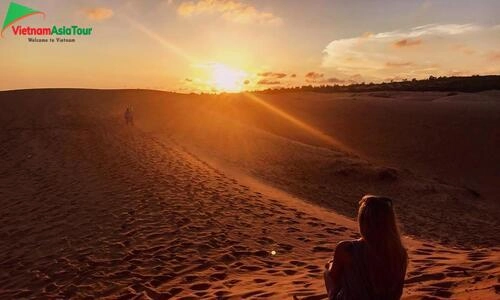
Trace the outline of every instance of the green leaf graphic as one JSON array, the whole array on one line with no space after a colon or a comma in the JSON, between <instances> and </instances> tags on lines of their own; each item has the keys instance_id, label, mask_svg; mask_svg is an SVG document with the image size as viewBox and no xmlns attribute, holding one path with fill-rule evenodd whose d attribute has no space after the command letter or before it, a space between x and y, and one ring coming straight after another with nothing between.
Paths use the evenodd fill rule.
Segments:
<instances>
[{"instance_id":1,"label":"green leaf graphic","mask_svg":"<svg viewBox=\"0 0 500 300\"><path fill-rule=\"evenodd\" d=\"M43 12L18 4L12 1L9 5L4 21L2 28L2 32L4 31L6 27L15 22L15 21L30 15L38 13L43 14L45 14Z\"/></svg>"}]
</instances>

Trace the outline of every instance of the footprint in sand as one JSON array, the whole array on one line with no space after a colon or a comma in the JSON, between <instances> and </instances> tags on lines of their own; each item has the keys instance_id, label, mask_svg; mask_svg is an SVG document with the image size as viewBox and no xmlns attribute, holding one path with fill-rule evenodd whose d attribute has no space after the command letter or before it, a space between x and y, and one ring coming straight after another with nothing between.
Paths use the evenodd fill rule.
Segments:
<instances>
[{"instance_id":1,"label":"footprint in sand","mask_svg":"<svg viewBox=\"0 0 500 300\"><path fill-rule=\"evenodd\" d=\"M196 291L200 291L209 289L211 286L211 284L209 283L197 283L199 284L195 284L191 286L190 285L190 289Z\"/></svg>"},{"instance_id":2,"label":"footprint in sand","mask_svg":"<svg viewBox=\"0 0 500 300\"><path fill-rule=\"evenodd\" d=\"M326 228L326 232L333 235L339 235L339 231L340 232L338 229L334 228Z\"/></svg>"},{"instance_id":3,"label":"footprint in sand","mask_svg":"<svg viewBox=\"0 0 500 300\"><path fill-rule=\"evenodd\" d=\"M315 222L310 221L308 222L307 223L307 224L313 227L324 226L323 224Z\"/></svg>"},{"instance_id":4,"label":"footprint in sand","mask_svg":"<svg viewBox=\"0 0 500 300\"><path fill-rule=\"evenodd\" d=\"M183 290L184 289L177 287L173 287L175 288L171 288L168 292L172 297L182 292Z\"/></svg>"},{"instance_id":5,"label":"footprint in sand","mask_svg":"<svg viewBox=\"0 0 500 300\"><path fill-rule=\"evenodd\" d=\"M307 263L300 261L293 260L289 262L291 264L295 266L299 267L307 265Z\"/></svg>"},{"instance_id":6,"label":"footprint in sand","mask_svg":"<svg viewBox=\"0 0 500 300\"><path fill-rule=\"evenodd\" d=\"M218 291L214 293L215 299L220 300L218 299L223 299L227 298L230 294L229 292L225 291Z\"/></svg>"},{"instance_id":7,"label":"footprint in sand","mask_svg":"<svg viewBox=\"0 0 500 300\"><path fill-rule=\"evenodd\" d=\"M333 253L334 250L332 248L321 246L316 246L314 247L313 247L312 251L315 252L324 252Z\"/></svg>"},{"instance_id":8,"label":"footprint in sand","mask_svg":"<svg viewBox=\"0 0 500 300\"><path fill-rule=\"evenodd\" d=\"M310 273L317 273L321 272L321 270L319 266L313 265L308 265L304 267L309 270L307 271Z\"/></svg>"},{"instance_id":9,"label":"footprint in sand","mask_svg":"<svg viewBox=\"0 0 500 300\"><path fill-rule=\"evenodd\" d=\"M257 250L259 251L254 251L253 254L254 256L263 257L267 257L271 254L267 251L263 250Z\"/></svg>"},{"instance_id":10,"label":"footprint in sand","mask_svg":"<svg viewBox=\"0 0 500 300\"><path fill-rule=\"evenodd\" d=\"M246 265L244 265L239 268L239 269L245 271L249 271L253 272L257 271L262 270L262 268L258 266Z\"/></svg>"},{"instance_id":11,"label":"footprint in sand","mask_svg":"<svg viewBox=\"0 0 500 300\"><path fill-rule=\"evenodd\" d=\"M298 272L295 270L290 269L286 269L282 271L284 272L282 273L285 273L287 275L294 275Z\"/></svg>"},{"instance_id":12,"label":"footprint in sand","mask_svg":"<svg viewBox=\"0 0 500 300\"><path fill-rule=\"evenodd\" d=\"M279 243L276 245L282 249L288 251L292 250L294 248L293 246L288 244Z\"/></svg>"},{"instance_id":13,"label":"footprint in sand","mask_svg":"<svg viewBox=\"0 0 500 300\"><path fill-rule=\"evenodd\" d=\"M175 277L175 275L173 274L166 274L168 275L163 275L155 276L150 282L150 283L153 287L157 287Z\"/></svg>"},{"instance_id":14,"label":"footprint in sand","mask_svg":"<svg viewBox=\"0 0 500 300\"><path fill-rule=\"evenodd\" d=\"M492 262L484 261L482 262L477 263L472 266L475 270L483 271L487 271L498 267L498 264Z\"/></svg>"},{"instance_id":15,"label":"footprint in sand","mask_svg":"<svg viewBox=\"0 0 500 300\"><path fill-rule=\"evenodd\" d=\"M223 282L223 286L224 285L229 288L234 286L240 282L242 281L237 279L236 279L233 279Z\"/></svg>"},{"instance_id":16,"label":"footprint in sand","mask_svg":"<svg viewBox=\"0 0 500 300\"><path fill-rule=\"evenodd\" d=\"M445 278L446 277L444 273L439 273L431 273L419 275L412 277L409 278L405 280L405 284L409 284L419 282L421 282L433 280L441 280Z\"/></svg>"},{"instance_id":17,"label":"footprint in sand","mask_svg":"<svg viewBox=\"0 0 500 300\"><path fill-rule=\"evenodd\" d=\"M192 283L196 281L198 278L198 276L194 275L189 275L184 277L184 281L188 283Z\"/></svg>"},{"instance_id":18,"label":"footprint in sand","mask_svg":"<svg viewBox=\"0 0 500 300\"><path fill-rule=\"evenodd\" d=\"M456 283L452 281L444 281L442 282L432 283L431 286L433 286L443 288L449 288L451 287Z\"/></svg>"},{"instance_id":19,"label":"footprint in sand","mask_svg":"<svg viewBox=\"0 0 500 300\"><path fill-rule=\"evenodd\" d=\"M212 281L218 281L223 280L227 278L227 273L221 272L219 273L214 273L209 276L209 279Z\"/></svg>"},{"instance_id":20,"label":"footprint in sand","mask_svg":"<svg viewBox=\"0 0 500 300\"><path fill-rule=\"evenodd\" d=\"M309 243L311 240L305 237L299 237L296 239L306 243Z\"/></svg>"},{"instance_id":21,"label":"footprint in sand","mask_svg":"<svg viewBox=\"0 0 500 300\"><path fill-rule=\"evenodd\" d=\"M476 251L474 252L470 252L468 255L468 259L472 261L477 261L482 260L488 257L488 254L486 252Z\"/></svg>"}]
</instances>

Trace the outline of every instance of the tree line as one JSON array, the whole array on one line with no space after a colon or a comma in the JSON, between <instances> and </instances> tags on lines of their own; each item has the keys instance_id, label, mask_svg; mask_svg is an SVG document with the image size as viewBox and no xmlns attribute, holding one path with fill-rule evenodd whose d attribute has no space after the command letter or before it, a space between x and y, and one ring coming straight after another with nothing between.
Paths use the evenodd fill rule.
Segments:
<instances>
[{"instance_id":1,"label":"tree line","mask_svg":"<svg viewBox=\"0 0 500 300\"><path fill-rule=\"evenodd\" d=\"M401 81L396 81L377 83L359 83L347 85L306 85L294 87L271 88L259 92L268 93L291 92L300 91L326 93L345 92L362 92L385 91L437 91L460 92L478 92L488 90L500 89L500 75L474 75L465 77L454 76L450 77L443 76L439 77L429 76L430 78L418 80L414 78L410 80L405 79Z\"/></svg>"}]
</instances>

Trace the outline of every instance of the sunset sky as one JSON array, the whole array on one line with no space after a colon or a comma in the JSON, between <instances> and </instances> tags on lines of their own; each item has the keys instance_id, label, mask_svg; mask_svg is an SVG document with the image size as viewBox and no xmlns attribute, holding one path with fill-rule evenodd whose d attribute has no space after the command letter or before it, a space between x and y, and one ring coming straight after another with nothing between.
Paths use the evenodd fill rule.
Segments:
<instances>
[{"instance_id":1,"label":"sunset sky","mask_svg":"<svg viewBox=\"0 0 500 300\"><path fill-rule=\"evenodd\" d=\"M153 0L77 1L55 0L18 0L14 2L45 12L46 16L34 15L19 21L14 25L45 27L56 25L75 25L94 28L91 36L75 37L76 43L29 43L26 36L15 36L10 28L6 30L0 44L2 78L0 85L1 90L44 87L129 88L145 88L187 92L212 92L248 90L309 84L347 84L355 82L375 82L446 75L500 74L500 1L494 0L348 0L254 0ZM2 0L0 6L2 21L10 1Z\"/></svg>"}]
</instances>

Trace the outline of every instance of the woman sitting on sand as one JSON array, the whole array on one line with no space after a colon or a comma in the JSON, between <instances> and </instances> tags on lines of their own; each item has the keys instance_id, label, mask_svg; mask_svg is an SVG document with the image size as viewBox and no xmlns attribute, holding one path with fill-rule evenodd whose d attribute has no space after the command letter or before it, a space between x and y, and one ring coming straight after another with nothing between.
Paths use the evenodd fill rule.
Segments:
<instances>
[{"instance_id":1,"label":"woman sitting on sand","mask_svg":"<svg viewBox=\"0 0 500 300\"><path fill-rule=\"evenodd\" d=\"M385 197L366 195L359 203L358 219L361 238L357 240L340 242L337 246L332 260L327 263L324 276L328 299L333 300L345 299L364 300L384 300L401 299L408 259L406 251L402 244L391 199Z\"/></svg>"}]
</instances>

